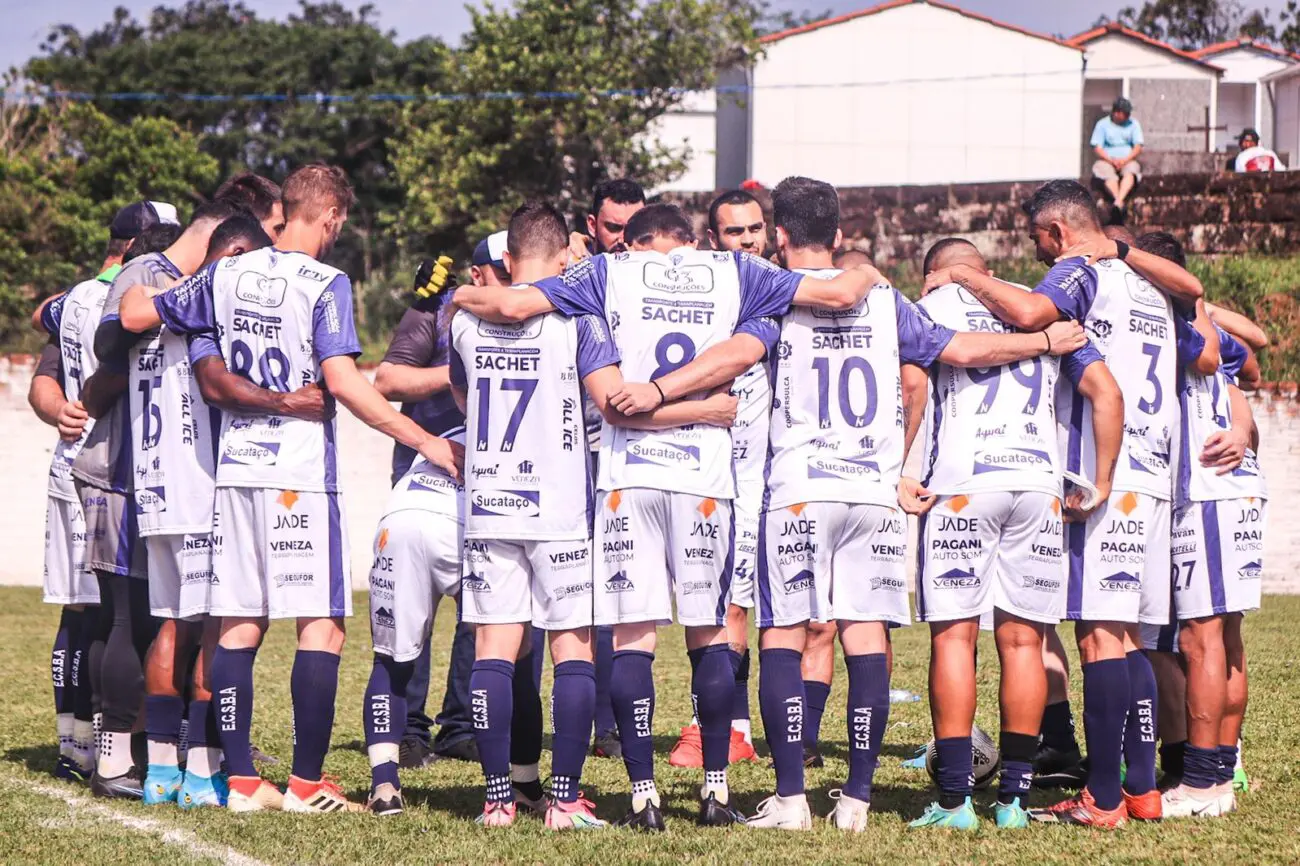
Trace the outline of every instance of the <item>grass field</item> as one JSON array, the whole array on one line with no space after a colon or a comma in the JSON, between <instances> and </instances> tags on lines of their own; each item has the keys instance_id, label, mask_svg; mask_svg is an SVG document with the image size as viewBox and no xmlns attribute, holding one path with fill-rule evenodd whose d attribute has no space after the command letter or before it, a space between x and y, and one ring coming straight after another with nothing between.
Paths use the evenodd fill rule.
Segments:
<instances>
[{"instance_id":1,"label":"grass field","mask_svg":"<svg viewBox=\"0 0 1300 866\"><path fill-rule=\"evenodd\" d=\"M671 826L668 835L650 837L623 831L554 836L528 817L509 830L488 832L472 823L482 804L478 766L448 761L403 776L409 811L391 820L362 815L330 818L281 814L233 815L214 809L196 813L89 799L87 791L55 781L47 774L55 759L48 678L48 645L55 623L55 608L40 605L37 590L0 588L0 863L233 863L237 864L477 862L618 863L631 861L745 863L885 862L936 863L1300 862L1300 785L1295 756L1300 753L1300 683L1295 666L1300 654L1300 598L1272 597L1247 627L1252 697L1247 722L1245 757L1255 791L1240 799L1241 810L1227 819L1128 827L1114 834L1051 826L1002 834L986 823L976 834L911 831L905 825L933 798L925 775L899 767L930 734L927 702L894 705L876 785L870 828L862 836L846 837L819 820L813 834L697 829L692 820L698 772L669 768L666 759L680 724L689 716L688 672L680 630L665 630L656 666L659 779ZM363 798L368 784L359 707L370 664L364 617L359 614L344 658L333 750L326 764L354 797ZM263 749L287 759L267 772L278 783L285 782L291 745L288 675L293 655L292 628L274 628L259 659L254 739ZM809 772L809 792L815 815L830 811L829 789L838 787L846 772L843 669L841 665L822 729L827 767ZM626 778L620 762L590 759L584 787L603 817L617 818L627 809ZM924 694L928 654L923 627L897 631L894 685ZM773 778L765 762L732 768L732 793L747 812L772 791ZM979 723L996 732L995 666L981 669ZM453 616L446 607L435 638L435 680L445 666ZM993 646L985 645L980 658L994 660ZM986 815L991 794L977 797ZM364 610L365 596L357 596L358 613Z\"/></svg>"}]
</instances>

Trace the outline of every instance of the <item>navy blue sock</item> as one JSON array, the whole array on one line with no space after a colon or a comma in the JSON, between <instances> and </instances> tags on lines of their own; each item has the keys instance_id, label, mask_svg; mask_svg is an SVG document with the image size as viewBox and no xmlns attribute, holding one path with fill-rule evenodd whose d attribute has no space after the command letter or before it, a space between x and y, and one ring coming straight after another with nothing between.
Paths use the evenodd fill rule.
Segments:
<instances>
[{"instance_id":1,"label":"navy blue sock","mask_svg":"<svg viewBox=\"0 0 1300 866\"><path fill-rule=\"evenodd\" d=\"M1044 745L1063 751L1078 751L1075 728L1069 699L1063 701L1046 705L1042 722L1042 741Z\"/></svg>"},{"instance_id":2,"label":"navy blue sock","mask_svg":"<svg viewBox=\"0 0 1300 866\"><path fill-rule=\"evenodd\" d=\"M1130 693L1128 661L1120 657L1083 664L1084 728L1090 767L1087 787L1100 809L1109 810L1117 808L1122 801L1120 769Z\"/></svg>"},{"instance_id":3,"label":"navy blue sock","mask_svg":"<svg viewBox=\"0 0 1300 866\"><path fill-rule=\"evenodd\" d=\"M594 730L597 736L611 733L617 726L611 698L611 680L613 669L613 629L609 627L597 627L594 665L596 673L596 702Z\"/></svg>"},{"instance_id":4,"label":"navy blue sock","mask_svg":"<svg viewBox=\"0 0 1300 866\"><path fill-rule=\"evenodd\" d=\"M1238 749L1235 743L1231 745L1222 745L1218 746L1219 766L1217 782L1221 783L1233 781L1238 755Z\"/></svg>"},{"instance_id":5,"label":"navy blue sock","mask_svg":"<svg viewBox=\"0 0 1300 866\"><path fill-rule=\"evenodd\" d=\"M56 714L67 714L72 712L70 681L72 648L74 643L73 630L73 612L64 606L61 613L59 623L51 653L51 674Z\"/></svg>"},{"instance_id":6,"label":"navy blue sock","mask_svg":"<svg viewBox=\"0 0 1300 866\"><path fill-rule=\"evenodd\" d=\"M1000 737L1001 766L998 801L1005 804L1009 804L1019 797L1022 806L1026 804L1032 783L1032 764L1038 743L1038 738L1032 735L1002 731Z\"/></svg>"},{"instance_id":7,"label":"navy blue sock","mask_svg":"<svg viewBox=\"0 0 1300 866\"><path fill-rule=\"evenodd\" d=\"M625 765L631 782L654 780L652 731L655 696L652 668L655 654L633 650L625 650L614 653L610 689L610 694L621 742Z\"/></svg>"},{"instance_id":8,"label":"navy blue sock","mask_svg":"<svg viewBox=\"0 0 1300 866\"><path fill-rule=\"evenodd\" d=\"M843 788L844 793L854 798L865 801L870 801L873 778L887 725L890 707L889 698L889 677L886 653L845 656L848 675L848 736L850 748L848 779Z\"/></svg>"},{"instance_id":9,"label":"navy blue sock","mask_svg":"<svg viewBox=\"0 0 1300 866\"><path fill-rule=\"evenodd\" d=\"M805 789L804 768L802 750L806 698L800 672L802 654L795 650L784 648L760 649L759 688L760 711L776 774L776 794L785 797L803 793Z\"/></svg>"},{"instance_id":10,"label":"navy blue sock","mask_svg":"<svg viewBox=\"0 0 1300 866\"><path fill-rule=\"evenodd\" d=\"M594 718L596 695L595 667L592 662L572 660L555 665L552 698L552 754L551 795L561 802L572 802L576 800Z\"/></svg>"},{"instance_id":11,"label":"navy blue sock","mask_svg":"<svg viewBox=\"0 0 1300 866\"><path fill-rule=\"evenodd\" d=\"M515 664L498 658L474 661L470 681L471 714L489 801L513 802L513 792L510 773L510 740L513 710L513 686Z\"/></svg>"},{"instance_id":12,"label":"navy blue sock","mask_svg":"<svg viewBox=\"0 0 1300 866\"><path fill-rule=\"evenodd\" d=\"M294 745L291 775L307 781L316 781L322 778L324 760L328 752L333 727L340 657L332 652L300 650L295 655L290 684L294 724Z\"/></svg>"},{"instance_id":13,"label":"navy blue sock","mask_svg":"<svg viewBox=\"0 0 1300 866\"><path fill-rule=\"evenodd\" d=\"M181 725L185 710L185 703L181 697L148 695L145 699L145 729L148 740L156 742L178 743Z\"/></svg>"},{"instance_id":14,"label":"navy blue sock","mask_svg":"<svg viewBox=\"0 0 1300 866\"><path fill-rule=\"evenodd\" d=\"M1220 756L1218 748L1205 749L1194 746L1189 743L1185 750L1183 783L1189 787L1200 789L1207 789L1217 784L1218 780Z\"/></svg>"},{"instance_id":15,"label":"navy blue sock","mask_svg":"<svg viewBox=\"0 0 1300 866\"><path fill-rule=\"evenodd\" d=\"M94 635L95 608L74 612L74 620L71 673L70 684L73 690L72 699L72 711L76 720L91 721L93 714L93 703L89 659L89 648Z\"/></svg>"},{"instance_id":16,"label":"navy blue sock","mask_svg":"<svg viewBox=\"0 0 1300 866\"><path fill-rule=\"evenodd\" d=\"M204 748L210 746L219 748L219 742L215 740L210 741L208 736L210 728L211 704L206 700L194 699L189 702L186 709L186 718L188 722L187 736L189 748Z\"/></svg>"},{"instance_id":17,"label":"navy blue sock","mask_svg":"<svg viewBox=\"0 0 1300 866\"><path fill-rule=\"evenodd\" d=\"M1156 788L1156 714L1157 688L1153 669L1145 653L1139 649L1127 653L1130 696L1124 743L1126 773L1123 786L1130 794L1140 795Z\"/></svg>"},{"instance_id":18,"label":"navy blue sock","mask_svg":"<svg viewBox=\"0 0 1300 866\"><path fill-rule=\"evenodd\" d=\"M257 648L231 649L218 646L214 654L209 673L219 740L230 775L238 777L258 775L252 760L250 742L253 701L253 668L257 652Z\"/></svg>"},{"instance_id":19,"label":"navy blue sock","mask_svg":"<svg viewBox=\"0 0 1300 866\"><path fill-rule=\"evenodd\" d=\"M748 684L750 672L750 652L747 648L744 653L730 652L734 671L734 683L731 707L731 719L748 721L750 717L749 692Z\"/></svg>"},{"instance_id":20,"label":"navy blue sock","mask_svg":"<svg viewBox=\"0 0 1300 866\"><path fill-rule=\"evenodd\" d=\"M540 689L543 671L547 638L547 631L535 628L532 631L532 651L530 655L532 679L534 684L532 688L540 694Z\"/></svg>"},{"instance_id":21,"label":"navy blue sock","mask_svg":"<svg viewBox=\"0 0 1300 866\"><path fill-rule=\"evenodd\" d=\"M803 689L807 700L803 732L803 745L811 749L816 749L819 741L820 725L830 693L830 685L819 681L803 680Z\"/></svg>"},{"instance_id":22,"label":"navy blue sock","mask_svg":"<svg viewBox=\"0 0 1300 866\"><path fill-rule=\"evenodd\" d=\"M399 662L386 654L374 653L371 675L366 687L363 706L363 725L366 745L371 759L372 790L385 782L400 789L398 770L398 751L407 716L407 688L415 666L415 661Z\"/></svg>"},{"instance_id":23,"label":"navy blue sock","mask_svg":"<svg viewBox=\"0 0 1300 866\"><path fill-rule=\"evenodd\" d=\"M973 792L973 771L972 740L970 736L939 739L935 740L937 780L939 788L939 805L946 809L952 809L961 805Z\"/></svg>"},{"instance_id":24,"label":"navy blue sock","mask_svg":"<svg viewBox=\"0 0 1300 866\"><path fill-rule=\"evenodd\" d=\"M512 704L510 754L510 763L521 765L535 765L539 762L542 749L542 732L543 722L540 696L533 677L532 656L517 662L512 679Z\"/></svg>"},{"instance_id":25,"label":"navy blue sock","mask_svg":"<svg viewBox=\"0 0 1300 866\"><path fill-rule=\"evenodd\" d=\"M735 675L730 656L730 648L725 644L716 644L690 651L695 669L692 679L692 690L697 697L696 711L700 724L704 771L725 771L729 763L731 709L734 692Z\"/></svg>"}]
</instances>

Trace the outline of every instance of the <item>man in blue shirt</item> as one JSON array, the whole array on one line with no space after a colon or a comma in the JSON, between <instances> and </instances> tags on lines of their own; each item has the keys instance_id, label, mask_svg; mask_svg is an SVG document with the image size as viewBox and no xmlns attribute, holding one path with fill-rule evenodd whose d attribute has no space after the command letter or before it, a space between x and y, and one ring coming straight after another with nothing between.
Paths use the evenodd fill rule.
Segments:
<instances>
[{"instance_id":1,"label":"man in blue shirt","mask_svg":"<svg viewBox=\"0 0 1300 866\"><path fill-rule=\"evenodd\" d=\"M1144 140L1141 126L1132 116L1132 104L1126 98L1118 98L1113 104L1109 115L1097 121L1089 142L1098 158L1093 167L1093 175L1103 183L1110 194L1116 209L1122 213L1126 200L1141 176L1141 168L1137 158L1143 150Z\"/></svg>"}]
</instances>

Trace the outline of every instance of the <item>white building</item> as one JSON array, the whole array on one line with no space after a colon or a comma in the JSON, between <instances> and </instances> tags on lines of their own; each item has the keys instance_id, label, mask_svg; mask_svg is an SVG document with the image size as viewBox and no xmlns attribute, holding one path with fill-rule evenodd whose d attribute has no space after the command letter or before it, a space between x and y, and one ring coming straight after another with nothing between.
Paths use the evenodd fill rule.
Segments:
<instances>
[{"instance_id":1,"label":"white building","mask_svg":"<svg viewBox=\"0 0 1300 866\"><path fill-rule=\"evenodd\" d=\"M1271 146L1282 158L1284 163L1294 168L1300 160L1300 62L1273 73L1264 79L1264 83L1268 88L1274 112L1272 128L1273 138Z\"/></svg>"},{"instance_id":2,"label":"white building","mask_svg":"<svg viewBox=\"0 0 1300 866\"><path fill-rule=\"evenodd\" d=\"M717 137L717 108L718 96L714 90L688 92L678 107L654 120L645 134L661 146L669 148L675 153L686 151L686 171L673 181L658 188L654 192L676 191L687 192L710 191L716 188Z\"/></svg>"},{"instance_id":3,"label":"white building","mask_svg":"<svg viewBox=\"0 0 1300 866\"><path fill-rule=\"evenodd\" d=\"M1209 61L1225 70L1218 87L1218 121L1227 128L1216 132L1216 149L1222 150L1235 143L1241 132L1248 127L1258 131L1264 146L1273 148L1275 109L1272 90L1264 80L1270 76L1296 66L1300 57L1270 45L1249 39L1239 39L1208 46L1193 53L1197 58Z\"/></svg>"}]
</instances>

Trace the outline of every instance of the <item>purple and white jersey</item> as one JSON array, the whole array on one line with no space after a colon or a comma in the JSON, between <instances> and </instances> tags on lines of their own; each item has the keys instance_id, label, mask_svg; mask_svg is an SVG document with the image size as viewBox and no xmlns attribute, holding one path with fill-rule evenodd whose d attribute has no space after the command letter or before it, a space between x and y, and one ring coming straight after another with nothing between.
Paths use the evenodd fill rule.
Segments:
<instances>
[{"instance_id":1,"label":"purple and white jersey","mask_svg":"<svg viewBox=\"0 0 1300 866\"><path fill-rule=\"evenodd\" d=\"M94 339L111 282L98 277L78 284L62 296L48 303L42 312L42 324L50 334L57 336L60 348L63 390L67 401L79 401L83 384L93 375L99 365L94 349ZM59 439L55 445L49 473L48 496L65 501L79 502L72 479L72 464L84 446L96 422L95 418L89 418L79 438L71 442Z\"/></svg>"},{"instance_id":2,"label":"purple and white jersey","mask_svg":"<svg viewBox=\"0 0 1300 866\"><path fill-rule=\"evenodd\" d=\"M1049 297L1066 317L1082 322L1091 341L1115 375L1124 399L1124 433L1112 489L1144 493L1163 501L1171 501L1173 491L1172 462L1179 424L1179 406L1176 399L1178 356L1174 323L1175 315L1168 298L1120 259L1102 260L1090 266L1077 257L1057 263L1035 290ZM1057 384L1056 403L1059 432L1067 469L1095 481L1095 446L1090 405L1066 379Z\"/></svg>"},{"instance_id":3,"label":"purple and white jersey","mask_svg":"<svg viewBox=\"0 0 1300 866\"><path fill-rule=\"evenodd\" d=\"M770 424L772 392L767 363L758 363L735 379L731 392L738 400L735 421L731 429L733 470L738 483L762 486Z\"/></svg>"},{"instance_id":4,"label":"purple and white jersey","mask_svg":"<svg viewBox=\"0 0 1300 866\"><path fill-rule=\"evenodd\" d=\"M581 540L589 538L592 494L582 403L582 380L593 371L619 363L618 354L601 318L589 315L573 319L553 313L534 317L518 324L494 324L461 310L452 320L451 377L453 385L466 393L465 537L519 540Z\"/></svg>"},{"instance_id":5,"label":"purple and white jersey","mask_svg":"<svg viewBox=\"0 0 1300 866\"><path fill-rule=\"evenodd\" d=\"M395 484L384 511L385 516L399 511L418 510L451 517L463 524L464 486L456 481L440 468L433 465L425 458L417 454L409 469ZM444 437L463 445L465 438L462 430Z\"/></svg>"},{"instance_id":6,"label":"purple and white jersey","mask_svg":"<svg viewBox=\"0 0 1300 866\"><path fill-rule=\"evenodd\" d=\"M1228 333L1215 326L1219 336L1221 365L1215 373L1208 376L1199 374L1185 364L1180 367L1179 393L1182 410L1182 431L1178 463L1179 470L1177 490L1178 503L1212 501L1245 498L1267 499L1266 485L1255 452L1248 449L1240 466L1228 474L1218 475L1218 468L1201 466L1200 455L1206 441L1212 434L1230 429L1232 418L1229 390L1248 358L1247 350Z\"/></svg>"},{"instance_id":7,"label":"purple and white jersey","mask_svg":"<svg viewBox=\"0 0 1300 866\"><path fill-rule=\"evenodd\" d=\"M351 283L345 274L300 252L286 252L270 247L215 262L172 290L155 298L155 305L167 329L189 336L214 334L228 369L264 388L284 393L321 380L321 363L330 357L361 354L353 320ZM216 486L280 489L302 492L335 492L339 491L336 420L322 423L275 415L251 417L223 413L216 478ZM193 341L192 362L212 352L210 341Z\"/></svg>"},{"instance_id":8,"label":"purple and white jersey","mask_svg":"<svg viewBox=\"0 0 1300 866\"><path fill-rule=\"evenodd\" d=\"M739 332L750 333L770 346L777 329L771 318L787 311L801 278L756 257L742 253L705 251L683 246L667 254L650 251L604 254L583 260L558 277L541 281L536 285L564 315L593 314L607 321L620 355L625 381L647 382L684 366L705 350ZM647 488L729 500L735 496L731 431L702 424L659 431L640 431L605 424L602 434L599 489Z\"/></svg>"},{"instance_id":9,"label":"purple and white jersey","mask_svg":"<svg viewBox=\"0 0 1300 866\"><path fill-rule=\"evenodd\" d=\"M937 359L954 332L931 321L890 285L877 285L855 307L844 311L795 306L784 316L771 374L773 393L765 507L768 511L811 501L896 506L896 490L905 456L900 361L928 367ZM828 280L841 272L835 269L798 270L794 272Z\"/></svg>"},{"instance_id":10,"label":"purple and white jersey","mask_svg":"<svg viewBox=\"0 0 1300 866\"><path fill-rule=\"evenodd\" d=\"M1089 364L1102 361L1095 347L1089 345L1060 359L1048 355L992 368L960 368L939 362L932 373L931 411L926 413L924 434L927 445L925 486L936 494L951 495L981 492L1039 492L1058 497L1062 495L1062 465L1057 437L1054 394L1062 372L1075 387ZM1012 333L1016 330L997 319L979 300L958 284L948 284L929 293L917 304L934 321L957 332Z\"/></svg>"}]
</instances>

